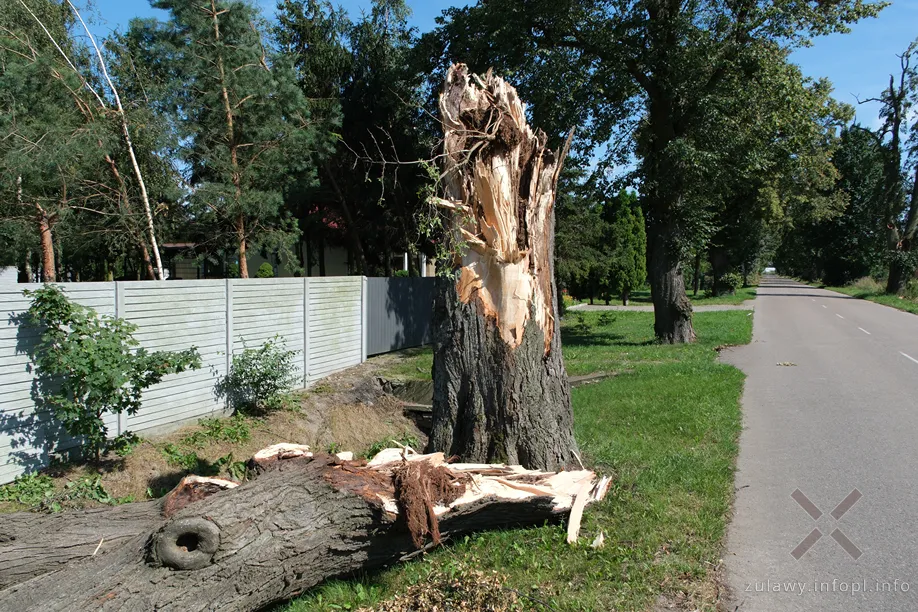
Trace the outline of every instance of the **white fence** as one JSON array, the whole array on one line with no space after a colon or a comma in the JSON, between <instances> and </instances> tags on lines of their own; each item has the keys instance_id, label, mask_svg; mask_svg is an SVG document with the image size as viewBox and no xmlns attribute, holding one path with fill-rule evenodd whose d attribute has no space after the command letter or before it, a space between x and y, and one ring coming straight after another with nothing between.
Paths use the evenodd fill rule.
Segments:
<instances>
[{"instance_id":1,"label":"white fence","mask_svg":"<svg viewBox=\"0 0 918 612\"><path fill-rule=\"evenodd\" d=\"M359 364L366 358L366 279L362 277L315 277L307 278L144 282L60 283L66 294L78 303L94 308L101 314L119 316L139 326L135 338L148 350L180 350L196 346L204 364L197 370L170 376L144 393L142 410L134 416L123 414L107 422L111 436L125 431L144 432L224 412L225 407L214 391L216 383L228 370L232 357L246 346L256 347L277 335L285 339L288 349L298 351L299 371L305 386L336 371ZM39 285L11 284L0 286L0 483L7 482L27 470L47 465L51 453L69 445L45 414L35 413L32 392L33 375L28 353L37 336L35 329L18 323L30 304L22 291Z\"/></svg>"}]
</instances>

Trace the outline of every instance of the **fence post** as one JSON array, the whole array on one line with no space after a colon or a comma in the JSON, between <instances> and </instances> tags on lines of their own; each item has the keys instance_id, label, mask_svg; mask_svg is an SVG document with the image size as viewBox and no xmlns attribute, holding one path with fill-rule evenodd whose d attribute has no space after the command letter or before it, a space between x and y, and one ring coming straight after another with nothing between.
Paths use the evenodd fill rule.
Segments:
<instances>
[{"instance_id":1,"label":"fence post","mask_svg":"<svg viewBox=\"0 0 918 612\"><path fill-rule=\"evenodd\" d=\"M232 363L234 341L233 322L233 280L229 278L225 280L225 306L226 318L225 322L226 342L226 355L224 376L229 375ZM223 410L227 411L228 406L224 405Z\"/></svg>"},{"instance_id":2,"label":"fence post","mask_svg":"<svg viewBox=\"0 0 918 612\"><path fill-rule=\"evenodd\" d=\"M309 385L309 330L310 294L309 289L310 285L310 281L309 277L304 277L304 301L303 324L304 328L303 333L303 388Z\"/></svg>"},{"instance_id":3,"label":"fence post","mask_svg":"<svg viewBox=\"0 0 918 612\"><path fill-rule=\"evenodd\" d=\"M121 282L116 281L114 284L114 314L115 318L123 318L125 313L124 302L124 289ZM122 411L123 412L118 413L118 435L121 435L127 431L127 413Z\"/></svg>"},{"instance_id":4,"label":"fence post","mask_svg":"<svg viewBox=\"0 0 918 612\"><path fill-rule=\"evenodd\" d=\"M361 364L367 360L368 340L368 306L367 277L363 275L361 286Z\"/></svg>"}]
</instances>

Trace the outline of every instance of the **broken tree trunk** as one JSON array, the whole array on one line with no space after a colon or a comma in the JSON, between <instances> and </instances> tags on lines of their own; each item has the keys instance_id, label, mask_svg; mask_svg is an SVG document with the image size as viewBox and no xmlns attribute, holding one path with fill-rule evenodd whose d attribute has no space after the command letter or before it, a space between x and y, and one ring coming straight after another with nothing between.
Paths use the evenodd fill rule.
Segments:
<instances>
[{"instance_id":1,"label":"broken tree trunk","mask_svg":"<svg viewBox=\"0 0 918 612\"><path fill-rule=\"evenodd\" d=\"M552 470L572 465L576 456L569 386L562 358L553 264L555 191L568 143L560 153L547 149L545 133L533 131L526 122L524 107L513 88L490 73L482 78L469 73L465 64L452 66L439 102L444 135L443 198L437 204L454 212L453 234L460 247L453 263L455 276L440 280L434 307L433 429L428 447L469 461L519 463L529 468Z\"/></svg>"},{"instance_id":2,"label":"broken tree trunk","mask_svg":"<svg viewBox=\"0 0 918 612\"><path fill-rule=\"evenodd\" d=\"M528 471L519 466L447 464L442 454L418 455L396 449L385 450L367 464L326 455L313 457L305 447L283 444L258 453L250 463L255 479L240 485L228 481L189 477L161 500L54 515L24 513L5 516L0 527L0 611L115 610L137 612L159 610L247 612L289 599L329 578L389 565L456 535L491 528L556 521L568 515L573 507L604 496L609 479L598 480L590 471L551 473Z\"/></svg>"}]
</instances>

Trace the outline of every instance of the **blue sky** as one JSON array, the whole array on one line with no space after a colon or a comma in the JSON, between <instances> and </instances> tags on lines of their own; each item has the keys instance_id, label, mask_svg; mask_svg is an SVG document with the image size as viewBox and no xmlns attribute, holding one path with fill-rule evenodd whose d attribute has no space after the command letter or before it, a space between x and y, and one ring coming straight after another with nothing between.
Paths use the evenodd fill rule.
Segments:
<instances>
[{"instance_id":1,"label":"blue sky","mask_svg":"<svg viewBox=\"0 0 918 612\"><path fill-rule=\"evenodd\" d=\"M856 105L856 96L863 98L876 96L888 83L889 74L898 70L897 53L901 53L918 35L918 0L893 0L892 5L883 11L879 18L856 24L851 34L831 36L817 39L812 47L794 52L793 59L807 75L815 78L828 77L835 86L835 96L842 101ZM151 9L147 0L92 0L100 17L94 28L99 35L115 28L124 28L131 17L163 14ZM446 7L468 3L446 0L407 0L414 11L412 23L422 31L433 27L435 17ZM878 107L875 103L857 106L858 121L874 128L878 123L876 118ZM356 16L363 10L369 10L370 0L340 0L339 3ZM259 0L269 14L273 13L276 0Z\"/></svg>"}]
</instances>

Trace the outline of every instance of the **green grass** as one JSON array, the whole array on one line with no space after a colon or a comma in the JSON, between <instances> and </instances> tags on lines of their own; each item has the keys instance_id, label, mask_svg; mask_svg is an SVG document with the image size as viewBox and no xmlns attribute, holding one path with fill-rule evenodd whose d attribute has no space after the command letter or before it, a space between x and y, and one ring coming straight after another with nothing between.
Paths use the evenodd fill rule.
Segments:
<instances>
[{"instance_id":1,"label":"green grass","mask_svg":"<svg viewBox=\"0 0 918 612\"><path fill-rule=\"evenodd\" d=\"M744 378L741 372L716 360L716 347L750 342L752 318L747 311L697 313L695 323L700 341L688 346L664 346L653 343L652 312L587 313L582 325L575 318L565 324L563 341L567 367L572 374L619 370L620 376L573 390L577 437L586 462L601 473L613 475L615 482L606 500L587 509L578 546L567 546L563 525L476 534L435 551L421 560L348 581L330 581L283 609L289 612L348 610L377 602L427 579L434 569L472 567L506 574L508 586L549 604L553 610L647 610L663 595L687 594L697 608L714 609L713 571L718 562L733 491L733 475L740 423L739 401ZM587 545L601 530L605 535L605 547L594 550Z\"/></svg>"},{"instance_id":2,"label":"green grass","mask_svg":"<svg viewBox=\"0 0 918 612\"><path fill-rule=\"evenodd\" d=\"M859 299L863 299L894 308L914 314L918 314L918 301L885 293L865 290L852 286L838 287L828 286L820 284L813 285L829 290L845 294Z\"/></svg>"},{"instance_id":3,"label":"green grass","mask_svg":"<svg viewBox=\"0 0 918 612\"><path fill-rule=\"evenodd\" d=\"M697 306L704 305L741 305L744 301L756 299L756 287L738 288L734 295L727 295L713 296L706 292L700 292L698 296L693 296L690 290L688 296L693 305ZM630 305L650 305L652 302L649 288L631 293ZM588 304L590 300L575 300L571 298L566 298L567 305ZM610 301L610 305L622 305L619 298ZM593 302L598 305L604 305L605 301L597 299Z\"/></svg>"},{"instance_id":4,"label":"green grass","mask_svg":"<svg viewBox=\"0 0 918 612\"><path fill-rule=\"evenodd\" d=\"M430 380L433 361L433 353L430 345L401 351L395 354L385 356L386 362L380 371L380 376L392 380Z\"/></svg>"}]
</instances>

